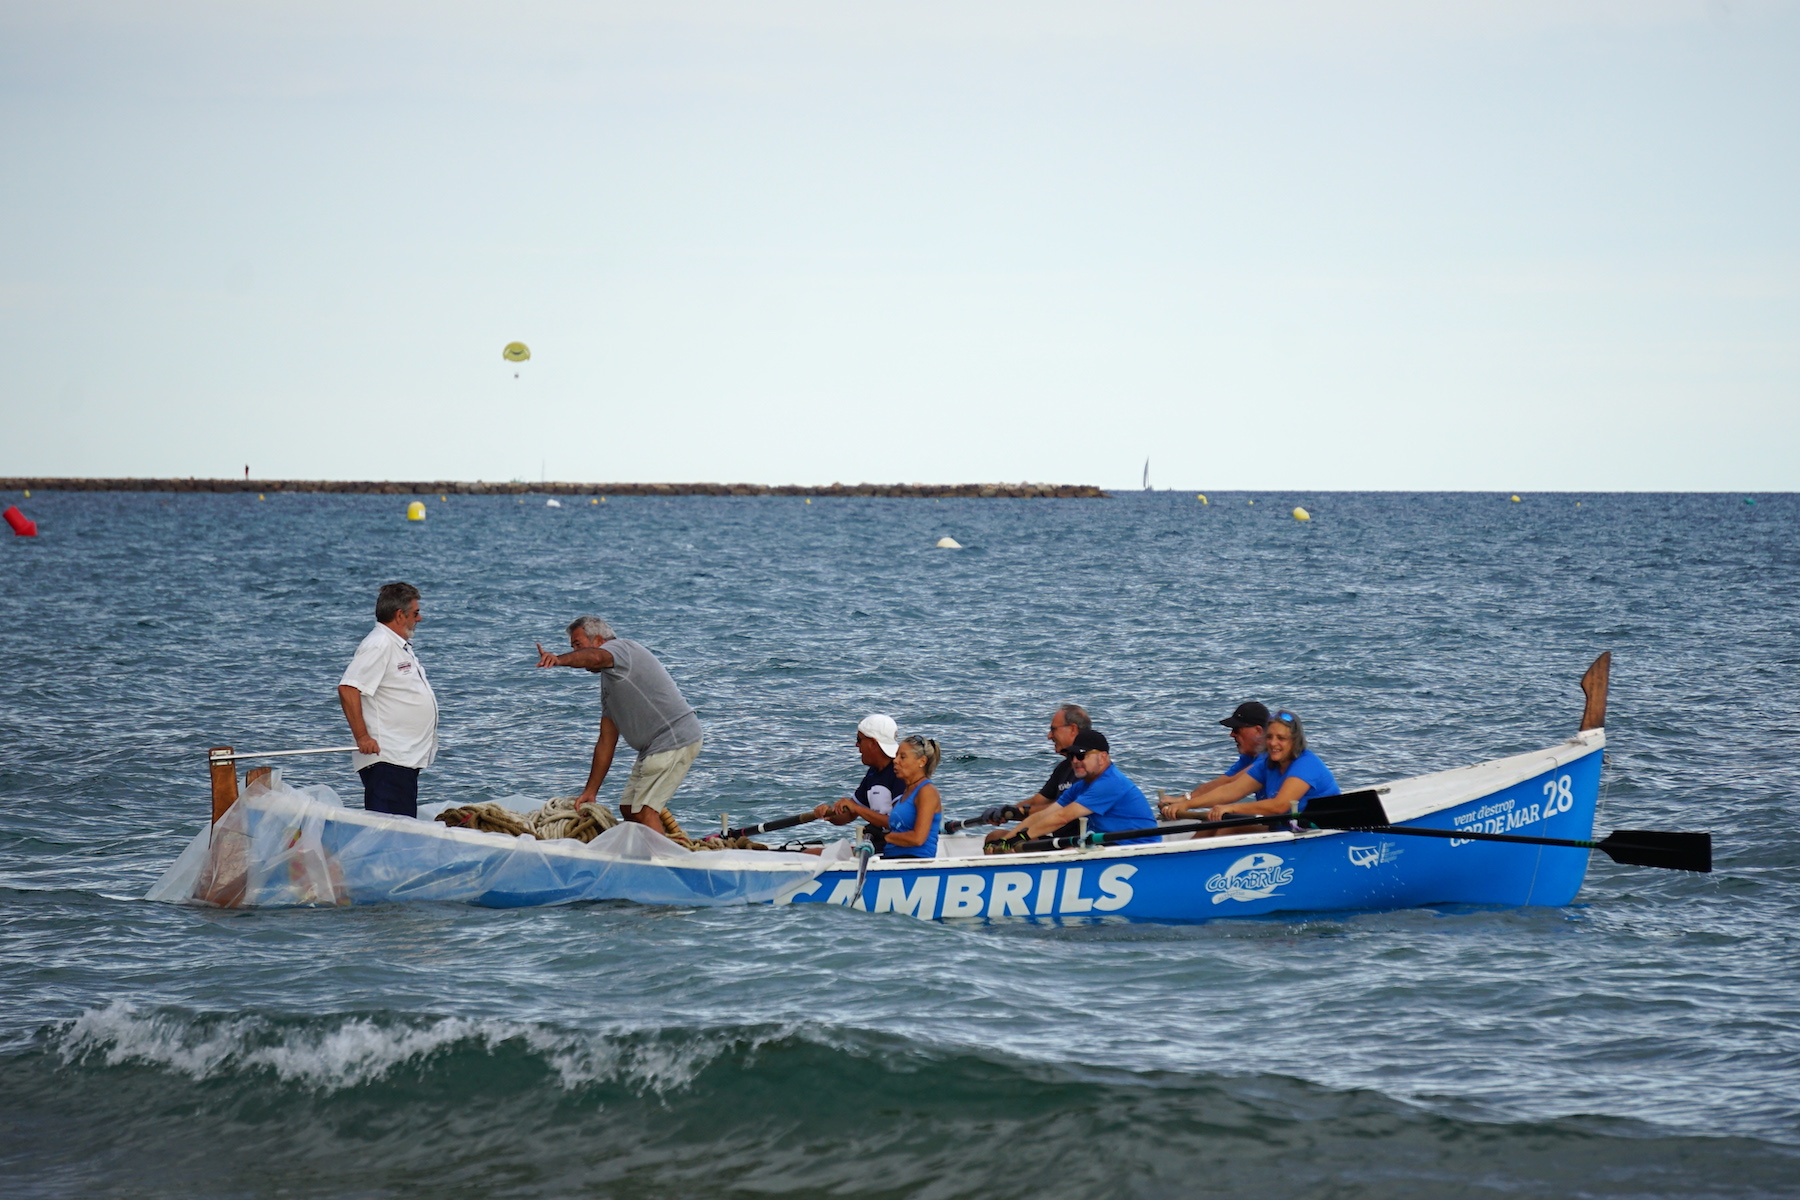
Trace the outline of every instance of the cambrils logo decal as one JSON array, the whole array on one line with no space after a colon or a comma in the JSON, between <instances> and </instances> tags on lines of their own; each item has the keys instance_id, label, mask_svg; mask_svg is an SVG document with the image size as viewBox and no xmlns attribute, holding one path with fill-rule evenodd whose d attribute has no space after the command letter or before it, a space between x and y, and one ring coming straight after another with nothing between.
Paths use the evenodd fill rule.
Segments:
<instances>
[{"instance_id":1,"label":"cambrils logo decal","mask_svg":"<svg viewBox=\"0 0 1800 1200\"><path fill-rule=\"evenodd\" d=\"M1227 900L1251 901L1269 898L1277 894L1275 889L1290 883L1295 873L1282 865L1284 861L1280 856L1265 852L1256 852L1238 859L1223 873L1209 877L1205 886L1215 905Z\"/></svg>"}]
</instances>

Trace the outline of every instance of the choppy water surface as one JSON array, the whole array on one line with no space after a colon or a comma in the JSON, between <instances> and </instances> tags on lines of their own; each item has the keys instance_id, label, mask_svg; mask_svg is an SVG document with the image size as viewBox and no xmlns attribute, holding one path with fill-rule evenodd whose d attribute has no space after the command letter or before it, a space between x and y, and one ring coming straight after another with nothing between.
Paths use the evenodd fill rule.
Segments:
<instances>
[{"instance_id":1,"label":"choppy water surface","mask_svg":"<svg viewBox=\"0 0 1800 1200\"><path fill-rule=\"evenodd\" d=\"M29 505L44 534L0 544L0 1194L23 1196L710 1196L778 1193L910 1196L1800 1196L1800 835L1796 833L1800 504L1792 496L1477 496L1181 494L1085 501L612 500L601 506L458 497L409 526L402 497L38 495ZM1712 828L1719 870L1708 878L1595 863L1578 905L1563 910L1428 910L1178 925L924 924L828 908L660 909L613 903L513 912L442 906L220 914L137 900L206 816L205 746L262 749L343 741L333 688L388 578L421 586L427 620L415 639L442 701L444 752L424 784L427 800L569 793L582 781L597 719L597 680L532 666L574 614L595 610L660 652L704 718L708 746L675 806L688 825L779 815L843 793L859 778L850 732L865 711L885 711L946 745L939 781L953 813L1030 794L1048 771L1045 714L1060 700L1084 702L1144 786L1191 785L1231 758L1216 719L1245 697L1293 707L1346 787L1540 747L1574 730L1580 672L1600 649L1616 652L1603 828ZM358 794L346 760L293 762L286 777Z\"/></svg>"}]
</instances>

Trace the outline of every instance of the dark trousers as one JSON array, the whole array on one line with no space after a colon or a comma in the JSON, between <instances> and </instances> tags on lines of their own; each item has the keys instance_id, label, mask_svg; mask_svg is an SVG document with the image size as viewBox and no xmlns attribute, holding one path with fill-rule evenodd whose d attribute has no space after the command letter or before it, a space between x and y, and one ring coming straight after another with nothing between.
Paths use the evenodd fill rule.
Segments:
<instances>
[{"instance_id":1,"label":"dark trousers","mask_svg":"<svg viewBox=\"0 0 1800 1200\"><path fill-rule=\"evenodd\" d=\"M401 767L387 762L376 762L358 771L364 786L364 808L369 811L412 817L417 817L417 798L420 769Z\"/></svg>"}]
</instances>

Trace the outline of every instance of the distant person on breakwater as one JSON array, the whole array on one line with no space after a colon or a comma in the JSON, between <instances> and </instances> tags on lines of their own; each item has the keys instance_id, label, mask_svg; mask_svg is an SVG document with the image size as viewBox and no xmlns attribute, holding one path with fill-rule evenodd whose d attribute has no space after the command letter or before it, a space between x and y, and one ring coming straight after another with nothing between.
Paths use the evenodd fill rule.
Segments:
<instances>
[{"instance_id":1,"label":"distant person on breakwater","mask_svg":"<svg viewBox=\"0 0 1800 1200\"><path fill-rule=\"evenodd\" d=\"M942 813L941 798L932 780L941 758L940 745L932 739L913 734L900 743L894 762L895 771L906 790L895 802L888 816L888 828L882 852L883 858L921 857L935 859Z\"/></svg>"},{"instance_id":2,"label":"distant person on breakwater","mask_svg":"<svg viewBox=\"0 0 1800 1200\"><path fill-rule=\"evenodd\" d=\"M351 760L363 782L365 810L416 818L419 775L435 759L438 705L410 640L421 619L420 592L410 584L395 581L379 588L375 609L376 626L360 643L336 690L358 749Z\"/></svg>"},{"instance_id":3,"label":"distant person on breakwater","mask_svg":"<svg viewBox=\"0 0 1800 1200\"><path fill-rule=\"evenodd\" d=\"M617 744L622 737L638 754L617 805L623 818L667 833L661 814L701 750L703 731L693 708L687 703L669 673L648 648L635 641L618 637L609 624L597 616L578 616L568 627L572 651L558 655L538 646L540 668L563 666L585 669L602 677L601 721L588 778L576 801L576 808L594 802L610 770Z\"/></svg>"},{"instance_id":4,"label":"distant person on breakwater","mask_svg":"<svg viewBox=\"0 0 1800 1200\"><path fill-rule=\"evenodd\" d=\"M856 731L855 741L862 764L866 767L864 778L850 797L815 807L815 815L836 825L847 825L860 818L868 824L871 837L879 851L882 847L891 811L905 788L895 770L894 761L899 748L897 725L891 716L872 714L863 719Z\"/></svg>"},{"instance_id":5,"label":"distant person on breakwater","mask_svg":"<svg viewBox=\"0 0 1800 1200\"><path fill-rule=\"evenodd\" d=\"M1265 734L1270 715L1266 706L1255 700L1239 704L1228 718L1221 720L1219 724L1226 727L1239 752L1238 757L1224 773L1197 786L1183 795L1160 795L1160 808L1164 819L1173 819L1178 813L1197 806L1202 797L1244 772L1265 751ZM1259 791L1254 795L1258 799L1269 799L1267 795Z\"/></svg>"},{"instance_id":6,"label":"distant person on breakwater","mask_svg":"<svg viewBox=\"0 0 1800 1200\"><path fill-rule=\"evenodd\" d=\"M1218 820L1228 816L1271 815L1301 812L1312 799L1341 794L1334 777L1320 758L1307 747L1304 731L1298 716L1285 710L1271 714L1265 730L1266 751L1241 773L1206 794L1202 799L1205 820ZM1257 831L1271 827L1250 825L1196 833L1195 838ZM1243 801L1254 793L1268 798Z\"/></svg>"},{"instance_id":7,"label":"distant person on breakwater","mask_svg":"<svg viewBox=\"0 0 1800 1200\"><path fill-rule=\"evenodd\" d=\"M1100 731L1090 729L1079 734L1072 742L1069 753L1077 781L1063 792L1061 800L1034 813L987 847L990 854L1016 851L1020 843L1033 838L1049 836L1065 825L1087 816L1089 830L1105 833L1153 827L1157 819L1146 796L1111 762L1109 741ZM1156 841L1156 837L1132 839L1129 844Z\"/></svg>"}]
</instances>

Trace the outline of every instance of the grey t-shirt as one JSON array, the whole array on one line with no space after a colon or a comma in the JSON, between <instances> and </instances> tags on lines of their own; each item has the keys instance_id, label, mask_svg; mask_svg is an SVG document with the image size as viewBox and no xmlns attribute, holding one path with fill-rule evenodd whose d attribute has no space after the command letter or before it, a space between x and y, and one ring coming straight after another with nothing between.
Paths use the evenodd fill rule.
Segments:
<instances>
[{"instance_id":1,"label":"grey t-shirt","mask_svg":"<svg viewBox=\"0 0 1800 1200\"><path fill-rule=\"evenodd\" d=\"M630 639L614 638L603 645L612 656L615 664L598 672L602 677L602 715L617 724L621 738L643 757L687 746L701 740L703 731L693 708L686 702L669 673L647 647Z\"/></svg>"}]
</instances>

